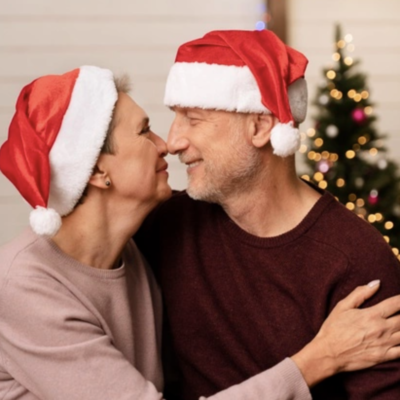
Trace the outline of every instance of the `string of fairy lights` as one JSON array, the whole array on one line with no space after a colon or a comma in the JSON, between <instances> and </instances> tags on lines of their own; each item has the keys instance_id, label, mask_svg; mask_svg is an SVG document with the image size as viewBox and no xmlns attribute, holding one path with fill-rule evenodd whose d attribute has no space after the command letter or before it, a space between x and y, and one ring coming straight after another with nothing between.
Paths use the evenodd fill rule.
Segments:
<instances>
[{"instance_id":1,"label":"string of fairy lights","mask_svg":"<svg viewBox=\"0 0 400 400\"><path fill-rule=\"evenodd\" d=\"M306 174L301 177L308 181L313 180L321 189L325 189L329 186L326 175L340 159L340 155L332 152L324 151L317 151L324 146L324 138L317 137L317 132L314 128L310 128L301 133L302 144L299 151L306 155L308 159L316 163L316 172L311 176ZM332 99L338 102L342 101L345 96L358 104L351 113L351 117L355 123L362 125L373 113L373 109L370 105L364 106L359 103L368 99L370 95L368 90L361 90L351 89L344 93L337 89L333 80L337 77L337 71L332 67L326 73L328 93L324 93L319 96L318 101L322 106L327 105ZM352 193L348 194L348 200L345 206L362 218L372 224L377 223L383 224L385 230L384 239L390 244L389 234L394 227L393 221L385 220L385 216L381 213L368 213L366 202L370 205L377 205L379 198L379 193L377 189L372 189L365 200ZM355 143L342 156L350 160L356 157L368 157L382 170L387 169L388 163L384 158L380 158L379 149L382 143L379 139L371 143L371 136L364 132L357 138ZM352 34L347 34L344 38L337 41L335 51L332 55L332 61L339 62L343 56L344 65L353 66L354 59L346 54L354 52L356 46L352 43L353 39ZM331 139L335 138L340 132L336 125L331 124L326 127L326 136ZM334 183L338 188L343 188L346 184L345 178L337 177ZM364 178L360 176L355 179L355 187L361 189L364 185ZM392 247L393 252L400 261L400 252L398 248ZM400 205L394 213L400 216ZM368 148L363 147L368 144Z\"/></svg>"}]
</instances>

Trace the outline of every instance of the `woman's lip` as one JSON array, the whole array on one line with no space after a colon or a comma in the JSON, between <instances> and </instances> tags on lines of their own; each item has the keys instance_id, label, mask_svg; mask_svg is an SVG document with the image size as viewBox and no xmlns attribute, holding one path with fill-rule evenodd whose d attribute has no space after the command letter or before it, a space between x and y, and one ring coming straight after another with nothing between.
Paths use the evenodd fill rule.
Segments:
<instances>
[{"instance_id":1,"label":"woman's lip","mask_svg":"<svg viewBox=\"0 0 400 400\"><path fill-rule=\"evenodd\" d=\"M165 163L162 167L157 170L156 172L161 172L166 171L168 167L168 163Z\"/></svg>"}]
</instances>

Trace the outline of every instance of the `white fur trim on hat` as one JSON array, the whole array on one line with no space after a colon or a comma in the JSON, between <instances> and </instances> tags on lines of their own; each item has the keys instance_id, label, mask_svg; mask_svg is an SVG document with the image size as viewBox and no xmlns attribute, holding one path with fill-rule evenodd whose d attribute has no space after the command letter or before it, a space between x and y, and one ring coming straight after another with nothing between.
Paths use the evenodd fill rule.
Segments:
<instances>
[{"instance_id":1,"label":"white fur trim on hat","mask_svg":"<svg viewBox=\"0 0 400 400\"><path fill-rule=\"evenodd\" d=\"M242 67L218 65L217 64L177 62L171 68L167 81L164 102L166 106L196 107L206 109L212 109L241 112L267 113L271 112L261 103L261 95L254 77L247 66Z\"/></svg>"},{"instance_id":2,"label":"white fur trim on hat","mask_svg":"<svg viewBox=\"0 0 400 400\"><path fill-rule=\"evenodd\" d=\"M55 235L61 227L62 221L60 216L55 210L50 208L46 208L38 206L30 212L30 224L34 232L39 235L43 235L51 237Z\"/></svg>"},{"instance_id":3,"label":"white fur trim on hat","mask_svg":"<svg viewBox=\"0 0 400 400\"><path fill-rule=\"evenodd\" d=\"M277 155L282 157L286 157L295 153L299 149L300 145L300 137L299 130L293 126L293 121L286 124L279 123L275 125L271 131L271 144L274 150L273 153Z\"/></svg>"},{"instance_id":4,"label":"white fur trim on hat","mask_svg":"<svg viewBox=\"0 0 400 400\"><path fill-rule=\"evenodd\" d=\"M263 104L260 91L253 75L247 66L239 67L240 66L200 63L176 62L171 68L167 80L164 100L164 104L168 106L193 107L249 113L271 113ZM294 121L299 123L305 120L307 106L307 86L304 79L299 79L288 87L289 102Z\"/></svg>"},{"instance_id":5,"label":"white fur trim on hat","mask_svg":"<svg viewBox=\"0 0 400 400\"><path fill-rule=\"evenodd\" d=\"M55 209L63 217L71 212L82 194L88 182L104 142L118 95L115 85L112 72L106 69L92 66L85 66L80 68L79 75L74 86L69 106L62 122L61 128L49 155L51 171L50 193L48 206Z\"/></svg>"}]
</instances>

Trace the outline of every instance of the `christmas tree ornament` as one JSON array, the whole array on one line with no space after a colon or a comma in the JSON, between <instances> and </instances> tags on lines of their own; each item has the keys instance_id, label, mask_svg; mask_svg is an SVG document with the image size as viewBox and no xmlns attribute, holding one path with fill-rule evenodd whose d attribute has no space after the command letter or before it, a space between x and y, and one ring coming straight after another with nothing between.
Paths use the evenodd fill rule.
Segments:
<instances>
[{"instance_id":1,"label":"christmas tree ornament","mask_svg":"<svg viewBox=\"0 0 400 400\"><path fill-rule=\"evenodd\" d=\"M364 183L364 179L360 177L357 177L355 180L355 186L359 189L363 187L365 182Z\"/></svg>"},{"instance_id":2,"label":"christmas tree ornament","mask_svg":"<svg viewBox=\"0 0 400 400\"><path fill-rule=\"evenodd\" d=\"M374 189L375 190L371 190L370 195L369 193L368 200L369 204L374 205L376 205L378 203L379 199L379 195L378 191Z\"/></svg>"},{"instance_id":3,"label":"christmas tree ornament","mask_svg":"<svg viewBox=\"0 0 400 400\"><path fill-rule=\"evenodd\" d=\"M334 138L338 136L339 130L337 126L335 125L328 125L326 129L326 133L329 138Z\"/></svg>"},{"instance_id":4,"label":"christmas tree ornament","mask_svg":"<svg viewBox=\"0 0 400 400\"><path fill-rule=\"evenodd\" d=\"M327 105L329 102L329 96L325 94L322 94L319 98L318 100L321 105Z\"/></svg>"},{"instance_id":5,"label":"christmas tree ornament","mask_svg":"<svg viewBox=\"0 0 400 400\"><path fill-rule=\"evenodd\" d=\"M322 160L317 163L317 167L318 171L324 174L328 172L330 170L331 164L329 161L325 160Z\"/></svg>"},{"instance_id":6,"label":"christmas tree ornament","mask_svg":"<svg viewBox=\"0 0 400 400\"><path fill-rule=\"evenodd\" d=\"M363 108L357 108L352 111L351 116L354 122L361 125L362 124L366 122L367 117Z\"/></svg>"},{"instance_id":7,"label":"christmas tree ornament","mask_svg":"<svg viewBox=\"0 0 400 400\"><path fill-rule=\"evenodd\" d=\"M387 168L388 164L387 160L383 159L382 159L380 160L379 160L377 164L379 169L383 170Z\"/></svg>"}]
</instances>

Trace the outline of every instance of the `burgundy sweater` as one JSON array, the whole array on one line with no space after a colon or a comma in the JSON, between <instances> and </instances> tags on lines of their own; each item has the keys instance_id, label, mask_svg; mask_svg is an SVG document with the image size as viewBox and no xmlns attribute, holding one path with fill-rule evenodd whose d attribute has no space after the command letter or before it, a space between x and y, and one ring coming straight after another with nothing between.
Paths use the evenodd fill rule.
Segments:
<instances>
[{"instance_id":1,"label":"burgundy sweater","mask_svg":"<svg viewBox=\"0 0 400 400\"><path fill-rule=\"evenodd\" d=\"M277 237L259 238L245 232L228 217L220 206L192 200L184 193L178 194L158 208L147 221L137 239L139 245L156 270L162 286L176 354L183 378L183 399L194 400L202 395L207 396L244 380L272 366L298 351L315 336L324 320L337 302L359 285L363 285L375 279L382 279L380 291L365 305L370 305L390 296L400 293L400 264L377 230L338 203L329 193L325 192L303 221L291 231ZM400 400L400 360L358 372L341 374L326 380L312 389L314 400L346 399L356 400Z\"/></svg>"}]
</instances>

